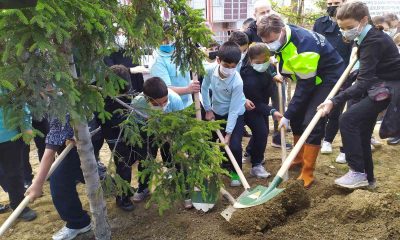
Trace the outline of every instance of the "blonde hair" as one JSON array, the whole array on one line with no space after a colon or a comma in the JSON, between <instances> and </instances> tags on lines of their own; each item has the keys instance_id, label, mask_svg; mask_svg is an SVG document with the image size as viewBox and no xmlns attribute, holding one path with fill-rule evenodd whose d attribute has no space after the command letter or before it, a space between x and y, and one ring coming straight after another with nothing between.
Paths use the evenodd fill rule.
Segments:
<instances>
[{"instance_id":1,"label":"blonde hair","mask_svg":"<svg viewBox=\"0 0 400 240\"><path fill-rule=\"evenodd\" d=\"M400 45L400 33L397 33L393 38L394 43L398 46Z\"/></svg>"}]
</instances>

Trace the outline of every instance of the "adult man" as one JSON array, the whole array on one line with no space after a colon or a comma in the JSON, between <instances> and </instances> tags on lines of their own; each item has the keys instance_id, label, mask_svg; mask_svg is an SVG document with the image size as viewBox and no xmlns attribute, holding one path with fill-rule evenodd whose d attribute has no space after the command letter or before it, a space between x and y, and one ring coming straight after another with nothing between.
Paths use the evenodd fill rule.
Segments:
<instances>
[{"instance_id":1,"label":"adult man","mask_svg":"<svg viewBox=\"0 0 400 240\"><path fill-rule=\"evenodd\" d=\"M343 38L335 19L336 13L336 9L346 1L344 0L327 0L327 12L328 16L324 16L316 20L316 21L312 30L324 36L325 36L326 40L331 44L343 59L346 65L348 65L350 57L352 46L352 42L347 43L343 41ZM328 122L326 126L325 136L321 148L321 153L326 154L332 153L332 143L336 134L337 134L339 127L339 117L343 111L344 105L339 107L332 111L328 118Z\"/></svg>"},{"instance_id":2,"label":"adult man","mask_svg":"<svg viewBox=\"0 0 400 240\"><path fill-rule=\"evenodd\" d=\"M276 13L272 10L272 7L269 1L263 0L258 0L254 5L254 15L255 19L249 26L245 32L248 36L249 40L249 44L253 43L254 42L262 42L261 38L257 35L257 26L256 24L263 16L268 15L272 13Z\"/></svg>"}]
</instances>

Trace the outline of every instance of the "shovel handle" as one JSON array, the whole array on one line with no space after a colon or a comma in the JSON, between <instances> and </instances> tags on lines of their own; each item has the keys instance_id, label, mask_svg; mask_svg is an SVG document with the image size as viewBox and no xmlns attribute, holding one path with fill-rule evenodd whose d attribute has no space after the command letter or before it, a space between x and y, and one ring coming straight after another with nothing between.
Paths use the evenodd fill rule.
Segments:
<instances>
[{"instance_id":1,"label":"shovel handle","mask_svg":"<svg viewBox=\"0 0 400 240\"><path fill-rule=\"evenodd\" d=\"M286 152L286 132L285 128L282 127L280 130L281 142L281 150L282 164L283 164L285 160L287 155ZM282 115L285 111L283 102L282 85L284 83L279 82L277 83L278 87L279 106L279 111ZM283 177L284 181L288 180L289 177L287 172L286 172ZM279 73L279 70L278 71Z\"/></svg>"},{"instance_id":2,"label":"shovel handle","mask_svg":"<svg viewBox=\"0 0 400 240\"><path fill-rule=\"evenodd\" d=\"M236 201L235 199L226 189L222 188L221 187L220 192L224 198L228 200L232 206L233 205L237 202Z\"/></svg>"},{"instance_id":3,"label":"shovel handle","mask_svg":"<svg viewBox=\"0 0 400 240\"><path fill-rule=\"evenodd\" d=\"M201 93L198 92L196 93L194 93L194 98L196 114L196 118L197 120L201 120L202 119L201 114L201 110L199 94ZM196 73L193 73L192 77L193 79L193 81L198 81L198 77Z\"/></svg>"},{"instance_id":4,"label":"shovel handle","mask_svg":"<svg viewBox=\"0 0 400 240\"><path fill-rule=\"evenodd\" d=\"M283 178L285 174L288 170L292 162L298 153L308 137L322 116L324 110L319 109L303 133L285 161L280 169L277 174L280 178ZM351 59L349 64L325 100L328 100L335 96L347 78L347 77L357 61L356 52L357 54L357 48L353 48Z\"/></svg>"}]
</instances>

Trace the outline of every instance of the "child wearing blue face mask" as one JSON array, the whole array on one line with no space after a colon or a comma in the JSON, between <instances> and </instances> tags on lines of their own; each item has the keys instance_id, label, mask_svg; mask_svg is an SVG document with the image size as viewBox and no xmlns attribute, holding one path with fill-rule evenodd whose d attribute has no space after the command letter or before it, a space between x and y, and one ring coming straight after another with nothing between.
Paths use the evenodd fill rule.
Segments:
<instances>
[{"instance_id":1,"label":"child wearing blue face mask","mask_svg":"<svg viewBox=\"0 0 400 240\"><path fill-rule=\"evenodd\" d=\"M162 44L156 52L155 61L153 65L150 70L150 74L154 77L159 77L165 82L169 89L171 89L178 94L181 98L184 104L185 108L189 106L193 103L192 96L193 93L198 93L200 90L200 83L197 81L191 81L189 71L182 74L180 70L173 61L172 56L175 50L174 44L170 39L166 38ZM167 30L168 26L165 26L164 29Z\"/></svg>"},{"instance_id":2,"label":"child wearing blue face mask","mask_svg":"<svg viewBox=\"0 0 400 240\"><path fill-rule=\"evenodd\" d=\"M272 75L270 74L271 68L269 60L270 54L267 46L262 43L255 43L250 46L247 56L244 62L245 63L240 72L243 82L243 88L246 99L246 111L244 116L245 124L251 128L252 136L246 149L247 156L249 156L252 164L251 175L260 178L268 178L271 174L265 170L263 163L269 129L268 122L268 117L269 115L273 116L277 121L283 116L277 111L268 105L270 99L273 93L274 87L274 83Z\"/></svg>"},{"instance_id":3,"label":"child wearing blue face mask","mask_svg":"<svg viewBox=\"0 0 400 240\"><path fill-rule=\"evenodd\" d=\"M217 61L217 65L210 66L206 71L201 88L202 90L203 105L206 112L205 120L228 120L223 133L225 136L225 143L229 145L234 156L241 168L242 148L241 144L244 126L245 98L243 91L243 83L239 73L235 70L241 58L241 52L239 47L236 43L228 41L221 46L218 53ZM231 186L240 186L240 181L232 166L230 164L226 166L231 173ZM210 102L209 90L212 90L212 98ZM215 134L214 139L218 138Z\"/></svg>"}]
</instances>

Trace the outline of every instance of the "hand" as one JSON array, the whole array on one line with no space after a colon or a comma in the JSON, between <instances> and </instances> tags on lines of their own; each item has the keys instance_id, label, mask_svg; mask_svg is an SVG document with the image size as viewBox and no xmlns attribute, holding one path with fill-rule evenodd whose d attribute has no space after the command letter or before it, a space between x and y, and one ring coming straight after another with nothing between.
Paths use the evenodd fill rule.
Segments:
<instances>
[{"instance_id":1,"label":"hand","mask_svg":"<svg viewBox=\"0 0 400 240\"><path fill-rule=\"evenodd\" d=\"M215 116L213 112L211 111L207 111L205 117L206 120L209 121L216 119L215 118Z\"/></svg>"},{"instance_id":2,"label":"hand","mask_svg":"<svg viewBox=\"0 0 400 240\"><path fill-rule=\"evenodd\" d=\"M43 186L39 184L35 184L37 183L35 182L26 190L25 195L25 196L29 196L30 202L34 202L35 200L43 195Z\"/></svg>"},{"instance_id":3,"label":"hand","mask_svg":"<svg viewBox=\"0 0 400 240\"><path fill-rule=\"evenodd\" d=\"M147 68L143 66L138 66L130 68L130 73L133 74L140 73L145 74L149 74L150 72L151 71Z\"/></svg>"},{"instance_id":4,"label":"hand","mask_svg":"<svg viewBox=\"0 0 400 240\"><path fill-rule=\"evenodd\" d=\"M246 99L245 107L247 111L250 111L254 109L255 107L254 103L250 100L248 99Z\"/></svg>"},{"instance_id":5,"label":"hand","mask_svg":"<svg viewBox=\"0 0 400 240\"><path fill-rule=\"evenodd\" d=\"M327 100L325 101L317 107L317 111L323 110L322 111L322 112L321 116L323 117L329 114L331 111L333 107L333 103L332 100Z\"/></svg>"},{"instance_id":6,"label":"hand","mask_svg":"<svg viewBox=\"0 0 400 240\"><path fill-rule=\"evenodd\" d=\"M228 134L225 135L224 142L227 146L228 145L230 144L231 134L226 133Z\"/></svg>"},{"instance_id":7,"label":"hand","mask_svg":"<svg viewBox=\"0 0 400 240\"><path fill-rule=\"evenodd\" d=\"M282 117L279 123L278 129L281 129L283 127L286 129L288 129L289 125L289 121L291 120L284 118L286 117Z\"/></svg>"},{"instance_id":8,"label":"hand","mask_svg":"<svg viewBox=\"0 0 400 240\"><path fill-rule=\"evenodd\" d=\"M75 145L76 143L74 139L67 139L65 143L66 147L67 146L71 143Z\"/></svg>"},{"instance_id":9,"label":"hand","mask_svg":"<svg viewBox=\"0 0 400 240\"><path fill-rule=\"evenodd\" d=\"M280 112L276 111L273 113L273 118L278 121L280 121L283 117L283 116Z\"/></svg>"},{"instance_id":10,"label":"hand","mask_svg":"<svg viewBox=\"0 0 400 240\"><path fill-rule=\"evenodd\" d=\"M274 81L278 83L283 83L283 76L279 74L274 77L273 78Z\"/></svg>"},{"instance_id":11,"label":"hand","mask_svg":"<svg viewBox=\"0 0 400 240\"><path fill-rule=\"evenodd\" d=\"M196 93L200 92L200 82L198 81L191 81L188 87L189 92L192 93Z\"/></svg>"}]
</instances>

